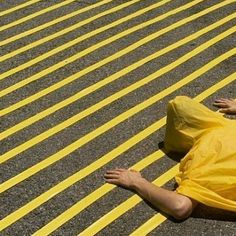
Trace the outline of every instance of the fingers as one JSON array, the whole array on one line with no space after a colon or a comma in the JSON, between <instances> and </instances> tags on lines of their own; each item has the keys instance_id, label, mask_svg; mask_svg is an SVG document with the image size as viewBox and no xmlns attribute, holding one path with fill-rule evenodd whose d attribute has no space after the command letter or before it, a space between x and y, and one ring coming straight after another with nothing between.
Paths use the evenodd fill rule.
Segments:
<instances>
[{"instance_id":1,"label":"fingers","mask_svg":"<svg viewBox=\"0 0 236 236\"><path fill-rule=\"evenodd\" d=\"M117 168L114 170L121 172L127 171L127 169L121 168Z\"/></svg>"},{"instance_id":2,"label":"fingers","mask_svg":"<svg viewBox=\"0 0 236 236\"><path fill-rule=\"evenodd\" d=\"M231 98L230 99L220 98L221 99L216 99L213 105L220 107L230 107L228 106L232 105L232 102L235 102L235 100Z\"/></svg>"},{"instance_id":3,"label":"fingers","mask_svg":"<svg viewBox=\"0 0 236 236\"><path fill-rule=\"evenodd\" d=\"M216 101L212 104L214 105L221 108L226 108L230 107L230 106L232 102L231 100L227 99L217 99L219 100L214 100Z\"/></svg>"},{"instance_id":4,"label":"fingers","mask_svg":"<svg viewBox=\"0 0 236 236\"><path fill-rule=\"evenodd\" d=\"M125 169L120 169L119 168L115 169L106 171L105 176L104 174L105 179L111 179L109 180L113 179L116 180L120 178L121 174L125 171L128 171Z\"/></svg>"},{"instance_id":5,"label":"fingers","mask_svg":"<svg viewBox=\"0 0 236 236\"><path fill-rule=\"evenodd\" d=\"M109 170L105 173L104 177L106 180L113 179L114 179L114 180L119 178L120 174L120 172L116 170Z\"/></svg>"},{"instance_id":6,"label":"fingers","mask_svg":"<svg viewBox=\"0 0 236 236\"><path fill-rule=\"evenodd\" d=\"M212 104L218 107L227 108L229 105L226 103L221 102L217 102L217 103Z\"/></svg>"},{"instance_id":7,"label":"fingers","mask_svg":"<svg viewBox=\"0 0 236 236\"><path fill-rule=\"evenodd\" d=\"M113 174L109 173L108 175L107 173L103 176L106 178L115 179L119 178L119 174Z\"/></svg>"},{"instance_id":8,"label":"fingers","mask_svg":"<svg viewBox=\"0 0 236 236\"><path fill-rule=\"evenodd\" d=\"M104 177L106 182L110 184L120 185L120 181L121 171L122 173L121 169L115 169L113 170L109 170L105 173Z\"/></svg>"},{"instance_id":9,"label":"fingers","mask_svg":"<svg viewBox=\"0 0 236 236\"><path fill-rule=\"evenodd\" d=\"M120 172L121 171L113 170L110 170L106 171L106 174L117 174L117 176Z\"/></svg>"},{"instance_id":10,"label":"fingers","mask_svg":"<svg viewBox=\"0 0 236 236\"><path fill-rule=\"evenodd\" d=\"M123 172L127 170L126 169L122 169L116 168L117 169L107 170L105 175L103 176L105 176L108 175L106 176L111 175L119 175Z\"/></svg>"},{"instance_id":11,"label":"fingers","mask_svg":"<svg viewBox=\"0 0 236 236\"><path fill-rule=\"evenodd\" d=\"M230 108L225 108L219 109L219 112L229 114L236 114L236 110L233 110L233 109L229 107Z\"/></svg>"},{"instance_id":12,"label":"fingers","mask_svg":"<svg viewBox=\"0 0 236 236\"><path fill-rule=\"evenodd\" d=\"M236 101L234 99L230 98L230 99L221 98L216 100L214 100L216 101L212 104L218 107L219 109L220 107L219 112L224 113L231 114L235 114L236 112Z\"/></svg>"},{"instance_id":13,"label":"fingers","mask_svg":"<svg viewBox=\"0 0 236 236\"><path fill-rule=\"evenodd\" d=\"M133 169L127 169L117 168L115 169L109 170L108 169L104 175L105 178L112 178L117 179L123 175L125 174L125 171L128 175L128 172L138 173L140 172Z\"/></svg>"},{"instance_id":14,"label":"fingers","mask_svg":"<svg viewBox=\"0 0 236 236\"><path fill-rule=\"evenodd\" d=\"M110 184L120 185L120 182L116 179L105 179L106 182Z\"/></svg>"},{"instance_id":15,"label":"fingers","mask_svg":"<svg viewBox=\"0 0 236 236\"><path fill-rule=\"evenodd\" d=\"M226 98L218 98L220 99L216 99L215 102L227 102L235 100L231 98L230 99Z\"/></svg>"},{"instance_id":16,"label":"fingers","mask_svg":"<svg viewBox=\"0 0 236 236\"><path fill-rule=\"evenodd\" d=\"M133 169L129 168L130 169L117 168L115 169L114 169L106 171L107 174L117 174L128 171L139 173L137 172L140 172Z\"/></svg>"},{"instance_id":17,"label":"fingers","mask_svg":"<svg viewBox=\"0 0 236 236\"><path fill-rule=\"evenodd\" d=\"M131 188L134 186L134 182L138 179L136 178L142 178L141 174L138 172L132 169L124 169L119 168L115 169L106 171L105 175L104 176L106 182L112 184L132 189Z\"/></svg>"},{"instance_id":18,"label":"fingers","mask_svg":"<svg viewBox=\"0 0 236 236\"><path fill-rule=\"evenodd\" d=\"M226 108L221 108L223 109L219 109L219 112L224 113L230 113L230 109Z\"/></svg>"}]
</instances>

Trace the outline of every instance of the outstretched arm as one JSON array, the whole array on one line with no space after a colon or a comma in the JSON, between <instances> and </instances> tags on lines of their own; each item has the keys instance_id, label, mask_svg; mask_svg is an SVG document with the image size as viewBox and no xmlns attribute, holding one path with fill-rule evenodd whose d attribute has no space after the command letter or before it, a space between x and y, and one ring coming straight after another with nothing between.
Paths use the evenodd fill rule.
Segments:
<instances>
[{"instance_id":1,"label":"outstretched arm","mask_svg":"<svg viewBox=\"0 0 236 236\"><path fill-rule=\"evenodd\" d=\"M214 105L220 108L219 111L223 113L232 114L236 114L236 100L232 99L229 99L221 98L216 100L215 99Z\"/></svg>"},{"instance_id":2,"label":"outstretched arm","mask_svg":"<svg viewBox=\"0 0 236 236\"><path fill-rule=\"evenodd\" d=\"M151 183L142 177L140 173L133 170L119 169L111 170L106 172L105 176L106 182L114 184L128 188L135 191L143 198L150 202L153 206L170 215L177 219L184 219L191 215L193 208L196 206L196 202L187 197L172 191L167 190L159 187Z\"/></svg>"}]
</instances>

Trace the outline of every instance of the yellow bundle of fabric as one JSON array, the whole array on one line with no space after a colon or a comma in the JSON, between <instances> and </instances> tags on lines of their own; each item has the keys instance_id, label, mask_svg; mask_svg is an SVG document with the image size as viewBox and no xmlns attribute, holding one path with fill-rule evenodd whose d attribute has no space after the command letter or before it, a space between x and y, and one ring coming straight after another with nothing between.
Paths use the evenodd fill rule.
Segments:
<instances>
[{"instance_id":1,"label":"yellow bundle of fabric","mask_svg":"<svg viewBox=\"0 0 236 236\"><path fill-rule=\"evenodd\" d=\"M212 111L203 105L185 96L180 96L169 102L168 108L167 123L165 142L165 149L169 152L177 152L186 153L180 164L180 168L176 180L179 186L176 191L208 206L219 208L236 212L236 121L225 118L220 114Z\"/></svg>"}]
</instances>

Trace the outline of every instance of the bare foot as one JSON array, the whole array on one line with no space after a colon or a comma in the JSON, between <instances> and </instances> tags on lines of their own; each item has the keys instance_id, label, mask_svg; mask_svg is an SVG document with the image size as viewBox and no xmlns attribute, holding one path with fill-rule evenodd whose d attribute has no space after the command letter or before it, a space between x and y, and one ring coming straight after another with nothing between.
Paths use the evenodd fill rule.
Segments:
<instances>
[{"instance_id":1,"label":"bare foot","mask_svg":"<svg viewBox=\"0 0 236 236\"><path fill-rule=\"evenodd\" d=\"M108 170L104 176L107 183L109 183L125 187L126 188L133 189L136 181L140 179L142 179L141 173L134 170L120 169L115 169L113 170Z\"/></svg>"},{"instance_id":2,"label":"bare foot","mask_svg":"<svg viewBox=\"0 0 236 236\"><path fill-rule=\"evenodd\" d=\"M236 100L232 99L229 99L221 98L214 101L216 102L212 105L214 105L220 108L219 111L223 113L232 114L236 114Z\"/></svg>"}]
</instances>

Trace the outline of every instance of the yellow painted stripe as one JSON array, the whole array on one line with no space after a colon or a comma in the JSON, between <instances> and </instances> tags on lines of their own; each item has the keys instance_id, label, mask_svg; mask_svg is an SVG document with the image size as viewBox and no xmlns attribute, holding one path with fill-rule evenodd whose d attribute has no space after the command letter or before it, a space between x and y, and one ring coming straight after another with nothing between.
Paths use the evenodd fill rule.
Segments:
<instances>
[{"instance_id":1,"label":"yellow painted stripe","mask_svg":"<svg viewBox=\"0 0 236 236\"><path fill-rule=\"evenodd\" d=\"M23 121L8 129L1 133L0 141L7 137L20 130L51 114L60 109L95 91L100 88L114 81L124 75L141 66L149 61L157 58L191 41L222 25L236 17L236 12L216 22L181 40L147 57L127 67L101 81L86 88L72 96L37 114Z\"/></svg>"},{"instance_id":2,"label":"yellow painted stripe","mask_svg":"<svg viewBox=\"0 0 236 236\"><path fill-rule=\"evenodd\" d=\"M85 230L78 235L82 236L89 236L94 235L116 219L118 218L132 208L142 201L142 197L141 199L138 195L133 195L133 196L129 198L125 201L95 222L95 223L90 226ZM68 213L72 213L74 217L76 214L76 210L78 210L73 207L77 204L73 205L73 206L63 213L49 223L33 234L34 236L38 235L45 235L45 236L52 232L62 225L66 221L68 216L69 216ZM178 172L179 164L177 164L177 165L173 167L164 174L157 178L153 183L158 186L162 186L163 185L174 177Z\"/></svg>"},{"instance_id":3,"label":"yellow painted stripe","mask_svg":"<svg viewBox=\"0 0 236 236\"><path fill-rule=\"evenodd\" d=\"M30 1L26 1L26 2L11 8L0 12L0 17L11 13L18 10L33 4L38 2L42 0L32 0Z\"/></svg>"},{"instance_id":4,"label":"yellow painted stripe","mask_svg":"<svg viewBox=\"0 0 236 236\"><path fill-rule=\"evenodd\" d=\"M103 166L141 141L165 125L166 117L156 122L152 125L128 140L124 143L93 163L64 180L52 188L17 210L6 217L0 221L0 231L9 226L35 209L59 193L63 191L70 186L84 178L96 170ZM100 188L82 200L81 207L85 206L86 207L94 202L104 194L110 191L114 188L112 185L107 185ZM223 87L227 84L235 80L236 76L236 72L221 81L204 92L196 97L196 100L204 99L212 93ZM150 164L163 156L162 150L159 150L154 153L150 155L133 166L134 169L139 170Z\"/></svg>"},{"instance_id":5,"label":"yellow painted stripe","mask_svg":"<svg viewBox=\"0 0 236 236\"><path fill-rule=\"evenodd\" d=\"M116 186L110 186L106 184L101 187L88 196L77 203L57 217L45 226L36 232L34 235L47 235L52 232L72 218L88 206L90 205L98 199L100 193L101 197L110 190ZM130 198L108 213L102 217L94 223L84 231L78 234L82 236L89 235L87 236L94 235L113 221L133 207L139 203L142 199L137 196L139 195L135 195ZM235 80L235 74L229 76L217 84L208 89L202 94L197 99L205 98L219 89L223 87L227 84ZM177 174L178 170L179 164L178 164L172 168L164 174L155 180L153 183L159 186L164 184L171 179ZM159 149L159 154L158 160L161 154L164 155ZM136 167L137 170L142 170ZM144 169L144 166L140 167ZM85 203L87 205L84 207ZM93 194L96 193L96 195Z\"/></svg>"},{"instance_id":6,"label":"yellow painted stripe","mask_svg":"<svg viewBox=\"0 0 236 236\"><path fill-rule=\"evenodd\" d=\"M59 8L66 5L71 4L69 3L76 1L74 0L66 0L62 2L46 8L40 11L38 11L34 13L20 19L5 25L1 26L0 27L0 31L2 31L15 26L17 25L25 22L36 17L51 11Z\"/></svg>"},{"instance_id":7,"label":"yellow painted stripe","mask_svg":"<svg viewBox=\"0 0 236 236\"><path fill-rule=\"evenodd\" d=\"M47 116L64 107L91 93L104 86L114 81L124 75L141 66L149 61L157 58L177 48L193 40L223 24L232 19L236 17L236 13L235 13L215 23L193 34L161 50L129 66L99 82L88 87L79 92L72 96L37 114L23 121L8 129L1 133L0 141L1 140L26 127Z\"/></svg>"},{"instance_id":8,"label":"yellow painted stripe","mask_svg":"<svg viewBox=\"0 0 236 236\"><path fill-rule=\"evenodd\" d=\"M223 6L221 2L219 6L219 4L212 7L204 10L194 15L179 21L142 39L107 58L92 65L71 76L33 95L11 106L0 111L0 116L5 115L42 97L66 85L67 84L72 82L102 66L130 52L150 41L157 38L166 33L177 28L210 12ZM26 79L0 92L0 97L5 95L10 92L23 86L44 76L48 73L50 73L63 66L59 63ZM68 61L63 63L70 63L74 60L78 59L78 55L76 55L66 60ZM87 50L93 50L91 46L91 48L85 50L79 53L82 56L89 53ZM159 20L166 18L165 14L160 16ZM101 46L104 45L105 41L101 42ZM158 17L154 19L158 21ZM223 3L226 4L226 1Z\"/></svg>"},{"instance_id":9,"label":"yellow painted stripe","mask_svg":"<svg viewBox=\"0 0 236 236\"><path fill-rule=\"evenodd\" d=\"M70 183L74 180L76 180L76 182L81 179L85 177L96 170L115 158L129 148L139 142L140 139L143 139L159 128L165 124L165 120L164 118L159 121L142 132L137 135L136 135L126 142L113 150L96 161L95 161L83 169L78 172L70 179ZM0 184L0 191L1 193L14 186L20 182L25 180L27 178L38 172L47 166L61 159L79 147L76 147L76 143L73 143L73 146L71 145L64 149L59 152L59 154L55 154L51 156L44 161L39 163L34 166L27 169L16 176ZM91 137L91 141L92 139L94 137ZM69 148L74 148L70 150ZM80 141L82 140L77 140Z\"/></svg>"},{"instance_id":10,"label":"yellow painted stripe","mask_svg":"<svg viewBox=\"0 0 236 236\"><path fill-rule=\"evenodd\" d=\"M108 213L103 217L102 217L96 222L97 224L93 226L91 232L88 229L81 233L79 234L82 235L94 235L101 230L104 226L105 225L107 225L116 219L130 209L135 206L143 200L137 195L134 195ZM35 236L44 235L44 236L48 235L62 225L70 218L70 219L76 215L79 207L80 207L80 202L77 203L57 217L49 223L33 234L33 236ZM161 176L156 179L153 183L156 185L161 186L163 185L175 176L178 171L178 165L176 165Z\"/></svg>"},{"instance_id":11,"label":"yellow painted stripe","mask_svg":"<svg viewBox=\"0 0 236 236\"><path fill-rule=\"evenodd\" d=\"M5 45L21 38L29 35L44 29L53 25L59 23L75 16L84 12L92 9L99 6L109 2L112 0L108 1L101 1L96 4L84 8L71 13L44 24L19 34L12 37L8 38L0 43L1 46ZM13 52L7 54L2 57L0 57L0 62L7 59L19 54L32 48L36 46L34 45L30 45L32 44L25 46L18 49ZM165 1L161 1L162 4L162 2L166 2ZM160 2L158 3L159 4L161 3Z\"/></svg>"},{"instance_id":12,"label":"yellow painted stripe","mask_svg":"<svg viewBox=\"0 0 236 236\"><path fill-rule=\"evenodd\" d=\"M0 185L0 192L3 192L28 178L38 172L52 164L62 159L67 155L71 153L82 146L108 130L123 121L146 108L151 105L188 83L194 80L212 68L236 53L236 48L228 52L223 54L217 58L216 58L201 68L192 73L188 76L154 96L123 113L118 116L100 127L89 133L63 149L17 175L8 180L4 182ZM89 165L82 170L78 172L80 177L83 178L94 171L110 161L126 150L130 147L130 143L133 145L137 143L141 139L143 139L152 133L153 130L156 130L162 126L165 122L165 118L163 118L129 140L109 153L98 160Z\"/></svg>"},{"instance_id":13,"label":"yellow painted stripe","mask_svg":"<svg viewBox=\"0 0 236 236\"><path fill-rule=\"evenodd\" d=\"M145 223L135 230L130 236L133 236L146 235L157 227L166 220L166 219L167 218L160 214L157 214L154 216ZM214 85L195 97L195 100L199 102L203 100L214 93L218 90L224 87L228 84L236 80L236 73L234 73L223 80Z\"/></svg>"},{"instance_id":14,"label":"yellow painted stripe","mask_svg":"<svg viewBox=\"0 0 236 236\"><path fill-rule=\"evenodd\" d=\"M90 107L70 118L25 142L5 153L1 156L0 163L2 163L12 158L22 152L32 147L40 142L64 129L69 126L77 122L87 116L116 100L121 97L140 87L175 68L188 60L226 37L230 35L236 31L236 26L220 34L214 38L204 43L190 52L181 57L177 60L139 81L116 93ZM191 81L195 78L199 76L198 70L189 76L175 84L164 90L157 95L138 105L135 109L131 109L118 116L95 130L86 135L72 144L67 147L73 146L76 149L103 133L107 131L107 130L135 114L141 109L141 110L152 104L167 94L169 94L175 90L177 86L182 86ZM211 67L213 67L226 57L235 53L236 49L233 49L228 52L224 54L219 57L219 62L214 60L208 63L209 67L205 66L201 68L201 71L207 71ZM62 151L64 154L64 150L68 150L65 147ZM42 162L48 163L47 159ZM69 148L70 152L73 148ZM43 169L40 163L40 168ZM57 152L61 154L61 151ZM76 146L73 145L76 143ZM55 154L56 156L59 154Z\"/></svg>"},{"instance_id":15,"label":"yellow painted stripe","mask_svg":"<svg viewBox=\"0 0 236 236\"><path fill-rule=\"evenodd\" d=\"M234 72L234 73L230 75L224 79L212 86L206 90L195 97L194 100L197 100L195 101L200 102L217 91L221 89L227 85L235 81L236 79L236 72Z\"/></svg>"},{"instance_id":16,"label":"yellow painted stripe","mask_svg":"<svg viewBox=\"0 0 236 236\"><path fill-rule=\"evenodd\" d=\"M77 182L76 179L80 175L76 174L75 174L63 181L58 184L46 192L42 194L16 211L9 215L5 218L0 221L0 230L2 230L8 227L15 222L42 204L47 201L60 192L71 185L72 185L72 182ZM162 152L160 151L156 151L133 166L133 168L140 169L140 170L146 166L150 165L153 162L157 160L163 156ZM101 188L97 190L93 193L91 197L88 198L88 201L84 200L82 205L80 205L84 207L83 210L86 206L86 204L90 204L92 198L96 199L96 196L101 198L101 194L106 194L106 192L110 191L116 186L114 186L106 184Z\"/></svg>"},{"instance_id":17,"label":"yellow painted stripe","mask_svg":"<svg viewBox=\"0 0 236 236\"><path fill-rule=\"evenodd\" d=\"M148 26L159 21L163 20L168 17L181 11L187 6L185 5L175 9L159 16L154 19L148 21L133 27L109 38L82 51L38 73L28 78L23 80L8 88L0 92L0 97L5 95L9 93L26 85L31 82L41 78L46 75L80 58L112 42L117 40L138 30ZM116 26L146 12L143 8L142 10L125 17L114 22L82 36L48 52L28 62L9 71L4 73L0 75L0 80L5 78L19 71L23 68L28 67L28 63L33 64L40 62L37 60L42 60L78 43L93 36L106 30ZM65 85L66 84L78 79L78 76L82 76L96 69L109 62L118 58L135 49L132 45L126 48L103 60L75 74L55 85L57 89ZM55 88L51 86L47 90L43 90L43 92L35 94L34 97L44 96L41 94L49 93L55 90ZM143 38L145 39L140 40L135 44L136 48L143 44L149 42L147 37ZM190 5L188 4L187 8L204 0L195 0ZM159 7L165 3L170 1L169 0L165 0L158 3ZM28 98L32 100L33 96ZM174 28L171 27L169 31ZM229 2L223 5L229 4ZM209 12L205 12L206 15ZM156 37L158 36L156 33ZM222 4L219 5L222 6Z\"/></svg>"},{"instance_id":18,"label":"yellow painted stripe","mask_svg":"<svg viewBox=\"0 0 236 236\"><path fill-rule=\"evenodd\" d=\"M138 236L142 235L142 236L146 235L152 231L158 226L156 225L159 225L164 222L167 218L161 214L159 213L156 214L146 222L139 228L134 231L134 232L129 235L132 236ZM87 234L81 234L85 236Z\"/></svg>"},{"instance_id":19,"label":"yellow painted stripe","mask_svg":"<svg viewBox=\"0 0 236 236\"><path fill-rule=\"evenodd\" d=\"M2 61L14 56L22 52L26 51L58 37L70 32L91 22L102 17L115 12L131 5L137 2L142 1L140 0L131 0L131 1L124 3L112 8L93 16L78 23L66 28L46 37L40 39L12 52L1 57L0 56L0 61ZM78 38L51 50L27 62L8 71L8 73L6 72L1 75L1 79L2 79L10 75L20 71L41 61L65 49L74 45L76 41L81 42L79 41L85 40L87 35L91 34L92 33L88 33L79 37ZM102 5L111 1L112 0L104 0L101 5ZM0 42L0 46L2 46L1 44Z\"/></svg>"},{"instance_id":20,"label":"yellow painted stripe","mask_svg":"<svg viewBox=\"0 0 236 236\"><path fill-rule=\"evenodd\" d=\"M84 209L82 205L89 201L86 206L87 207L100 198L99 192L103 194L103 187L104 190L109 188L109 185L105 188L105 184L98 189L84 198L64 212L38 231L33 235L47 235L52 232L59 227L78 214ZM139 203L142 200L136 195L124 202L105 215L95 222L85 230L78 235L84 236L87 235L94 235L104 228L120 216ZM226 85L236 80L236 73L232 74L203 92L196 97L195 96L195 100L200 101L206 98L218 90L222 88ZM178 164L172 168L154 181L154 184L159 185L159 186L164 184L175 176L178 172L179 164ZM155 224L161 223L163 221L159 221ZM161 156L161 150L159 154ZM105 193L109 193L106 190ZM92 195L95 193L96 191L96 195ZM152 131L155 132L157 129ZM105 195L102 194L101 197Z\"/></svg>"}]
</instances>

